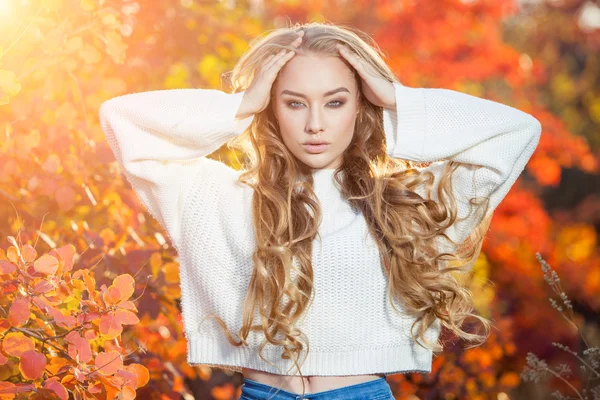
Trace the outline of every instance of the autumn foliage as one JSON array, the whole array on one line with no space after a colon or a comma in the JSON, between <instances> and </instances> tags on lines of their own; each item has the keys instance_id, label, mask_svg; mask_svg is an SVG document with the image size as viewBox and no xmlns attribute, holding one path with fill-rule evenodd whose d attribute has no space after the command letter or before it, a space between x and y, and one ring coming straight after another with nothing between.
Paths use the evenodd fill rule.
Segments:
<instances>
[{"instance_id":1,"label":"autumn foliage","mask_svg":"<svg viewBox=\"0 0 600 400\"><path fill-rule=\"evenodd\" d=\"M100 129L97 112L104 99L130 92L187 87L227 89L227 74L255 36L277 26L314 20L326 20L359 29L375 38L401 82L409 86L444 87L503 102L530 113L543 123L542 139L524 172L496 211L481 254L467 284L475 297L477 312L493 321L492 334L484 346L466 351L447 337L445 353L433 360L432 374L392 374L387 379L398 399L495 399L527 393L520 375L528 353L543 354L550 362L564 358L549 344L562 341L577 350L582 347L571 326L556 320L535 254L539 252L561 274L564 291L570 293L578 325L585 326L600 310L600 261L597 232L600 199L585 185L563 179L566 169L587 176L598 176L598 149L591 149L600 119L600 94L586 89L586 81L570 79L569 68L582 60L560 52L567 42L588 46L588 53L600 54L598 33L580 31L570 16L577 0L550 10L557 23L534 11L522 14L515 1L366 1L228 1L36 0L25 2L0 1L0 277L0 399L20 397L67 399L142 398L178 399L183 395L204 399L238 400L240 377L229 371L188 364L179 302L180 296L177 254L126 182ZM548 378L540 384L541 397L568 384ZM548 207L553 200L574 191L584 194L562 207ZM236 157L225 148L210 156L239 168ZM597 64L590 62L582 76L600 76ZM570 377L573 387L583 384L582 376Z\"/></svg>"},{"instance_id":2,"label":"autumn foliage","mask_svg":"<svg viewBox=\"0 0 600 400\"><path fill-rule=\"evenodd\" d=\"M20 245L12 236L8 239L14 244L1 254L0 274L3 278L2 308L9 311L6 318L0 318L0 328L4 332L0 360L4 373L17 370L21 378L20 382L14 383L9 380L0 383L0 398L10 398L23 393L36 393L30 397L40 399L57 398L64 400L72 398L132 399L136 397L136 389L148 382L150 373L146 367L138 363L125 364L130 350L120 342L123 325L138 324L137 309L131 298L135 289L135 280L130 274L117 275L110 286L103 285L97 290L95 280L88 269L73 270L76 249L71 245L60 247L38 257L37 251L29 244Z\"/></svg>"}]
</instances>

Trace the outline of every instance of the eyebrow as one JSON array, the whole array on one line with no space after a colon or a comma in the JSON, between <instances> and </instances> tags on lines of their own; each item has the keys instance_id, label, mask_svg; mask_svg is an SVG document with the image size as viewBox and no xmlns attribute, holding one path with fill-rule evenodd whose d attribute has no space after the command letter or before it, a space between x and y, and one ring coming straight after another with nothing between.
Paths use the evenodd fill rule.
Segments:
<instances>
[{"instance_id":1,"label":"eyebrow","mask_svg":"<svg viewBox=\"0 0 600 400\"><path fill-rule=\"evenodd\" d=\"M344 91L350 93L350 92L347 88L343 87L339 87L339 88L324 93L323 97L325 97L330 96L339 92L343 92ZM303 94L295 92L288 90L283 90L280 95L287 94L300 97L307 99L307 96Z\"/></svg>"}]
</instances>

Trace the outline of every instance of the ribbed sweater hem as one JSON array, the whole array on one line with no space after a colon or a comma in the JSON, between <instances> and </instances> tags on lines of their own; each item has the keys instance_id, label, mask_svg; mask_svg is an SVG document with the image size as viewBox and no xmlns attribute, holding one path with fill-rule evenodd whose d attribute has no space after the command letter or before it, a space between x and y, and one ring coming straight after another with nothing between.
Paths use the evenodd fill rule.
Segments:
<instances>
[{"instance_id":1,"label":"ribbed sweater hem","mask_svg":"<svg viewBox=\"0 0 600 400\"><path fill-rule=\"evenodd\" d=\"M349 349L315 349L311 347L308 355L301 366L302 376L335 376L358 375L377 373L389 374L414 372L427 373L431 372L432 360L432 351L422 347L415 342L405 342L387 345ZM261 359L258 353L258 348L244 346L234 347L222 338L195 336L188 336L188 364L193 365L209 365L241 371L242 367L284 375L299 375L292 360L285 360L281 358L282 347L267 346L262 350L263 357L274 363L276 367ZM302 363L305 352L298 363Z\"/></svg>"}]
</instances>

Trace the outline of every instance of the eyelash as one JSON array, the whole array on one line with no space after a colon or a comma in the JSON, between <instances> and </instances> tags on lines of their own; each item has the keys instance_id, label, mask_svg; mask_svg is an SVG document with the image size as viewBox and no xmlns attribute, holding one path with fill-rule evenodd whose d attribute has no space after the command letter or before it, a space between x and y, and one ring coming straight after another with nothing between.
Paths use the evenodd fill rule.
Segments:
<instances>
[{"instance_id":1,"label":"eyelash","mask_svg":"<svg viewBox=\"0 0 600 400\"><path fill-rule=\"evenodd\" d=\"M345 104L345 102L343 101L338 100L334 100L330 102L327 104L334 103L339 103L339 105L337 106L332 106L332 108L339 108ZM299 104L303 104L303 103L296 101L291 101L287 103L289 107L293 109L297 109L299 107L295 107L291 105L295 103Z\"/></svg>"}]
</instances>

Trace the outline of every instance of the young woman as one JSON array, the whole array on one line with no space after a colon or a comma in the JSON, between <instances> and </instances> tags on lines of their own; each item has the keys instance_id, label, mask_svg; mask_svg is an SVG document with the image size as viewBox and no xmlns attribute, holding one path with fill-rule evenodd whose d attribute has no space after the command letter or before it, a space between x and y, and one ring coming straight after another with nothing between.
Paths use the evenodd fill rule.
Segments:
<instances>
[{"instance_id":1,"label":"young woman","mask_svg":"<svg viewBox=\"0 0 600 400\"><path fill-rule=\"evenodd\" d=\"M367 36L334 24L311 23L272 31L254 41L231 73L232 93L209 89L158 90L124 95L106 101L100 108L100 122L108 141L130 184L154 218L165 228L179 255L182 308L190 364L232 369L245 375L241 399L393 399L385 374L431 371L432 356L443 349L438 340L442 324L458 337L480 345L488 335L490 322L474 314L471 295L450 272L469 272L479 252L493 212L519 176L538 144L542 126L532 115L500 103L442 88L412 88L401 84L384 61L381 52ZM236 170L207 156L226 143L244 153L243 169ZM467 333L460 328L466 316L480 319L486 331L482 334Z\"/></svg>"}]
</instances>

